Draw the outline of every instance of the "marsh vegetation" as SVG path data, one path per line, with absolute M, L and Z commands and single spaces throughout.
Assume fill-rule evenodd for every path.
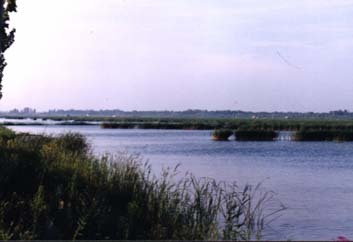
M 10 121 L 4 121 L 3 124 L 7 126 L 20 125 L 76 125 L 80 126 L 87 125 L 99 125 L 104 129 L 153 129 L 176 130 L 214 130 L 211 137 L 215 140 L 228 140 L 231 135 L 230 131 L 235 133 L 235 137 L 237 141 L 268 141 L 276 139 L 279 131 L 293 131 L 292 140 L 299 141 L 353 141 L 353 120 L 298 120 L 276 119 L 204 119 L 152 118 L 124 118 L 102 117 L 57 117 L 50 119 L 49 123 L 41 123 L 39 119 L 31 122 L 26 122 L 22 117 L 18 117 L 19 122 L 16 122 L 14 118 Z M 43 121 L 48 121 L 49 119 L 41 117 Z
M 353 130 L 349 129 L 348 130 L 332 129 L 320 129 L 310 128 L 306 129 L 304 128 L 294 133 L 293 138 L 293 140 L 298 141 L 335 141 L 342 142 L 353 141 Z
M 150 166 L 138 157 L 125 154 L 121 154 L 98 157 L 92 155 L 90 147 L 82 135 L 70 133 L 57 136 L 17 134 L 6 128 L 0 128 L 0 239 L 129 239 L 160 239 L 197 240 L 220 239 L 245 240 L 261 238 L 264 228 L 274 215 L 283 210 L 282 206 L 268 207 L 273 195 L 260 187 L 247 185 L 239 188 L 236 183 L 226 183 L 207 178 L 198 178 L 192 175 L 176 176 L 177 169 L 166 169 L 159 176 L 154 176 Z

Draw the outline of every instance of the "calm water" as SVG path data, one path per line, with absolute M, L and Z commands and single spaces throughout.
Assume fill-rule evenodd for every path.
M 159 171 L 162 167 L 172 167 L 180 163 L 182 172 L 190 171 L 199 176 L 211 177 L 219 180 L 236 181 L 240 184 L 248 183 L 255 184 L 263 181 L 263 187 L 276 193 L 276 199 L 287 206 L 288 210 L 267 229 L 267 238 L 273 239 L 314 240 L 331 240 L 342 234 L 353 239 L 353 143 L 313 142 L 293 142 L 289 141 L 267 142 L 214 142 L 210 140 L 210 131 L 181 131 L 147 130 L 104 130 L 94 126 L 12 126 L 11 128 L 17 131 L 54 134 L 71 131 L 79 132 L 87 136 L 93 147 L 95 154 L 101 154 L 107 152 L 111 153 L 122 151 L 141 154 L 144 158 L 149 160 L 155 170 Z

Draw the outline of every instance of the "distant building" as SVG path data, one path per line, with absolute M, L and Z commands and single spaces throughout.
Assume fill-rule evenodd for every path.
M 25 107 L 21 112 L 21 114 L 28 115 L 32 115 L 36 114 L 36 109 L 28 108 L 30 107 Z

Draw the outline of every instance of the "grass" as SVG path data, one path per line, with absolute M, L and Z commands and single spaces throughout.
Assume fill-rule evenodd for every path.
M 212 179 L 200 178 L 190 175 L 180 178 L 175 177 L 177 169 L 165 169 L 159 177 L 152 175 L 151 167 L 138 157 L 125 154 L 118 154 L 114 156 L 105 156 L 98 158 L 92 155 L 90 147 L 82 135 L 69 133 L 55 137 L 42 135 L 16 134 L 8 129 L 0 127 L 0 240 L 55 239 L 82 239 L 101 240 L 105 239 L 214 240 L 220 239 L 233 240 L 249 240 L 261 238 L 264 228 L 273 215 L 283 210 L 281 206 L 274 210 L 267 207 L 271 201 L 273 194 L 265 191 L 258 186 L 254 187 L 249 185 L 240 188 L 234 183 L 218 182 Z

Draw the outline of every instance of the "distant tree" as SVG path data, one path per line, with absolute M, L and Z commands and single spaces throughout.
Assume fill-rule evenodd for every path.
M 9 23 L 10 17 L 10 13 L 12 12 L 16 12 L 17 7 L 16 2 L 16 0 L 0 0 L 0 42 L 1 40 L 0 47 L 0 100 L 2 96 L 2 88 L 3 72 L 6 65 L 6 63 L 4 55 L 5 51 L 13 44 L 15 35 L 15 29 L 10 29 Z

